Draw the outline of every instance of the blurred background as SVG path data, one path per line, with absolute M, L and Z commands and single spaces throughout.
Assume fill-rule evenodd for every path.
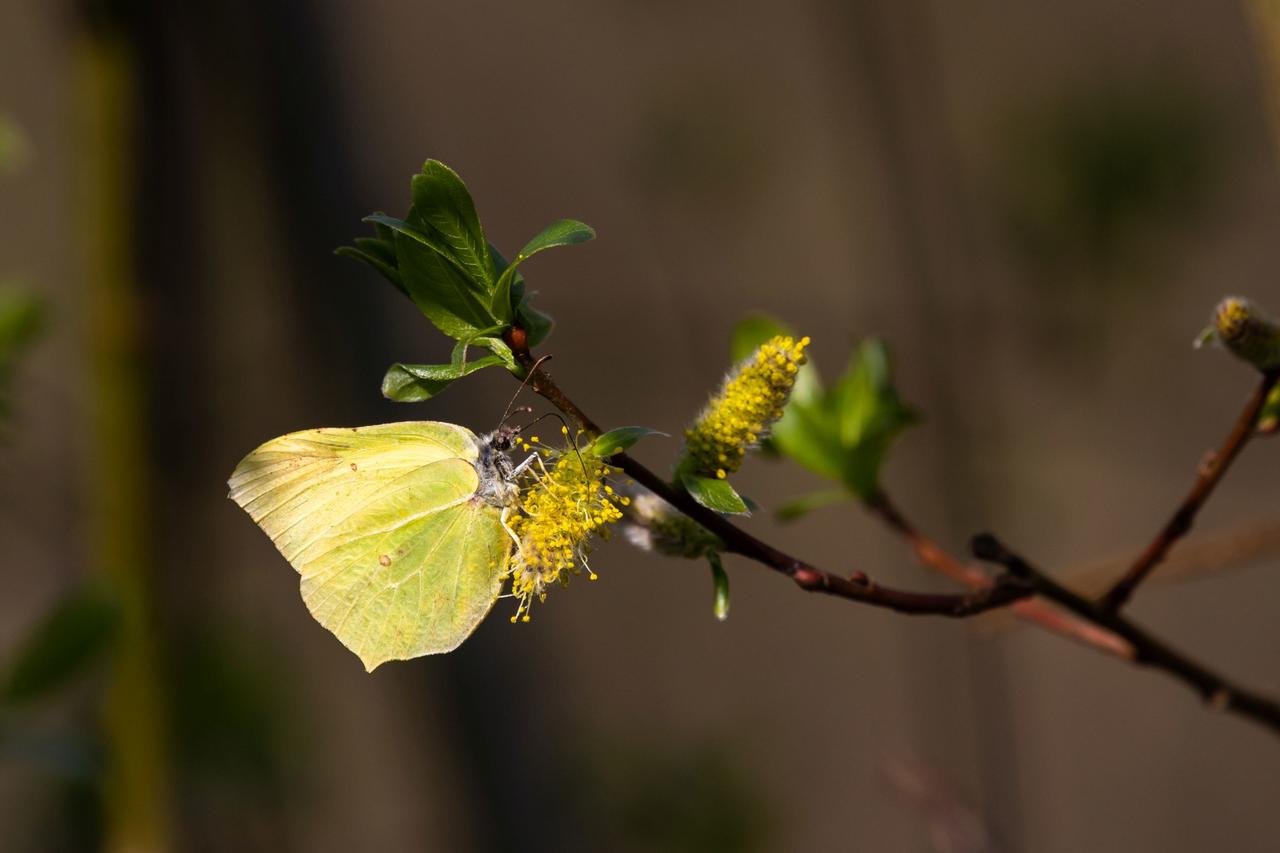
M 1206 710 L 1182 686 L 1028 627 L 909 618 L 807 594 L 762 568 L 732 559 L 733 616 L 715 623 L 706 567 L 634 553 L 619 537 L 593 558 L 602 580 L 557 592 L 528 626 L 493 617 L 454 655 L 388 665 L 371 675 L 305 612 L 295 574 L 225 492 L 228 473 L 260 441 L 301 428 L 432 418 L 492 429 L 515 387 L 500 370 L 477 375 L 425 405 L 384 402 L 378 384 L 390 362 L 445 362 L 450 344 L 373 271 L 333 255 L 372 210 L 407 211 L 410 177 L 428 156 L 446 161 L 470 184 L 490 239 L 508 255 L 551 219 L 574 216 L 598 228 L 598 241 L 531 261 L 524 274 L 559 327 L 548 346 L 559 382 L 603 425 L 642 423 L 678 434 L 727 367 L 729 330 L 748 310 L 767 310 L 814 339 L 812 358 L 831 378 L 863 335 L 882 335 L 896 351 L 900 392 L 926 415 L 888 462 L 884 484 L 911 517 L 957 552 L 977 529 L 992 529 L 1057 573 L 1137 551 L 1177 503 L 1204 451 L 1220 441 L 1255 381 L 1244 365 L 1189 346 L 1218 298 L 1237 291 L 1280 310 L 1280 186 L 1265 37 L 1249 7 L 1213 2 L 814 0 L 789 4 L 630 2 L 109 2 L 0 2 L 0 419 L 0 847 L 7 851 L 438 850 L 1015 851 L 1274 850 L 1280 747 L 1265 730 Z M 1244 682 L 1280 692 L 1279 553 L 1262 552 L 1213 576 L 1144 587 L 1132 612 L 1182 648 Z M 751 529 L 822 566 L 859 568 L 900 587 L 948 589 L 859 508 L 846 503 L 785 526 L 758 512 Z M 1273 523 L 1280 456 L 1265 442 L 1249 449 L 1199 522 L 1204 533 Z M 765 505 L 821 485 L 798 468 L 752 460 L 737 482 Z M 644 444 L 637 455 L 664 471 L 678 450 L 675 440 Z

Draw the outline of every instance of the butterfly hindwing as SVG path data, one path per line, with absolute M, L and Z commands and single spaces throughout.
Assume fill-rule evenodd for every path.
M 509 557 L 510 541 L 500 522 L 500 508 L 476 497 L 480 482 L 475 463 L 478 453 L 475 435 L 460 426 L 436 422 L 407 422 L 349 429 L 318 429 L 289 434 L 265 443 L 242 461 L 230 479 L 230 497 L 248 512 L 300 574 L 302 596 L 313 616 L 359 657 L 370 671 L 382 662 L 453 650 L 474 630 L 496 600 Z

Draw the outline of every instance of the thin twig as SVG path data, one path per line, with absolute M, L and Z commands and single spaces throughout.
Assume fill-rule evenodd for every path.
M 994 579 L 988 586 L 967 594 L 940 594 L 905 591 L 879 584 L 858 570 L 845 577 L 822 570 L 765 543 L 730 522 L 723 516 L 698 504 L 685 491 L 675 488 L 635 459 L 625 454 L 616 454 L 610 461 L 629 476 L 717 536 L 725 543 L 727 552 L 745 556 L 789 577 L 803 590 L 827 594 L 911 615 L 931 615 L 964 618 L 1007 605 L 1032 594 L 1027 585 L 1007 574 Z M 542 367 L 537 367 L 527 349 L 513 347 L 532 388 L 578 424 L 587 434 L 598 435 L 601 429 L 559 388 Z
M 1189 531 L 1198 512 L 1239 453 L 1255 433 L 1258 417 L 1272 388 L 1280 377 L 1280 372 L 1270 371 L 1265 373 L 1223 445 L 1202 464 L 1192 489 L 1165 525 L 1119 580 L 1099 599 L 1099 606 L 1104 610 L 1114 612 L 1122 608 L 1136 589 L 1179 539 Z
M 1235 713 L 1259 723 L 1280 734 L 1280 702 L 1237 685 L 1184 655 L 1100 602 L 1095 602 L 1065 588 L 1007 548 L 993 535 L 983 534 L 973 538 L 972 547 L 975 557 L 1004 566 L 1010 573 L 1027 581 L 1038 594 L 1059 604 L 1088 621 L 1099 625 L 1125 639 L 1134 649 L 1134 663 L 1164 671 L 1188 685 L 1212 708 Z
M 1119 655 L 1140 666 L 1148 666 L 1165 671 L 1192 687 L 1211 707 L 1240 714 L 1280 733 L 1280 703 L 1236 685 L 1183 655 L 1104 604 L 1083 597 L 1063 587 L 986 534 L 974 538 L 973 550 L 976 557 L 1005 566 L 1007 572 L 993 580 L 990 586 L 967 595 L 942 595 L 908 592 L 881 586 L 859 571 L 846 578 L 822 571 L 755 538 L 718 514 L 699 505 L 684 490 L 678 490 L 627 454 L 616 454 L 611 461 L 623 471 L 724 541 L 728 552 L 746 556 L 792 578 L 804 590 L 825 593 L 904 613 L 965 617 L 1026 601 L 1029 594 L 1039 595 L 1127 643 L 1131 653 Z M 590 434 L 599 435 L 600 429 L 541 369 L 537 369 L 526 347 L 512 347 L 529 376 L 533 388 Z M 1224 449 L 1221 462 L 1214 463 L 1188 501 L 1187 524 L 1248 436 L 1237 438 L 1234 432 Z M 935 561 L 943 551 L 916 533 L 924 552 Z M 1241 422 L 1251 434 L 1259 409 L 1250 406 Z M 1259 392 L 1263 400 L 1278 377 L 1269 373 Z M 1170 536 L 1150 565 L 1154 564 L 1186 528 Z M 900 514 L 893 519 L 904 531 L 913 529 Z
M 1143 584 L 1183 582 L 1240 568 L 1254 562 L 1280 557 L 1280 516 L 1266 519 L 1256 519 L 1200 534 L 1190 534 L 1180 541 L 1177 548 L 1156 566 Z M 1131 558 L 1114 557 L 1068 567 L 1063 570 L 1064 580 L 1087 597 L 1100 596 L 1127 567 Z
M 909 544 L 921 563 L 943 575 L 976 590 L 987 588 L 993 582 L 989 575 L 957 560 L 908 520 L 882 490 L 865 503 L 866 507 Z M 1014 602 L 1009 608 L 1012 613 L 1021 619 L 1103 652 L 1131 661 L 1135 653 L 1130 644 L 1113 633 L 1064 611 L 1041 599 L 1027 599 Z

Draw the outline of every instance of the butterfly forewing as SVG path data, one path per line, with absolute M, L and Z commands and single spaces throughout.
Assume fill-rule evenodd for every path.
M 230 496 L 261 526 L 300 575 L 302 596 L 313 616 L 362 659 L 369 670 L 385 661 L 453 650 L 472 631 L 496 600 L 507 564 L 510 540 L 501 525 L 499 508 L 475 496 L 481 482 L 474 463 L 478 453 L 475 436 L 460 426 L 435 422 L 412 422 L 348 429 L 320 429 L 294 433 L 267 442 L 244 459 L 232 475 Z

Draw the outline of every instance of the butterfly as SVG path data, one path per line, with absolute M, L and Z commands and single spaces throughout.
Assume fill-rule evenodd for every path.
M 312 616 L 361 659 L 368 672 L 385 662 L 451 651 L 461 644 L 493 607 L 508 571 L 514 537 L 505 519 L 520 504 L 516 479 L 522 471 L 506 456 L 520 430 L 505 425 L 484 436 L 446 422 L 416 421 L 351 428 L 323 428 L 296 432 L 265 442 L 241 461 L 229 479 L 229 497 L 248 513 L 300 575 L 301 595 Z

